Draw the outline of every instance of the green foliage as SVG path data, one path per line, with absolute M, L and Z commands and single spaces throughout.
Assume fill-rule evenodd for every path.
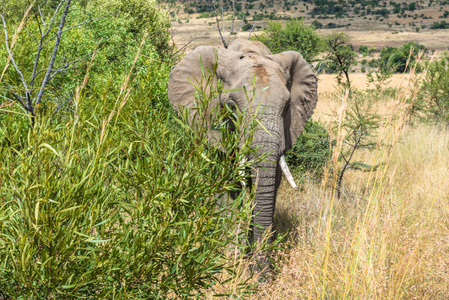
M 331 148 L 330 136 L 326 128 L 318 122 L 309 119 L 304 128 L 304 132 L 299 137 L 291 149 L 287 152 L 286 157 L 289 166 L 293 166 L 293 168 L 303 173 L 306 172 L 311 172 L 317 175 L 322 175 L 324 168 L 327 163 L 330 156 Z
M 445 54 L 441 58 L 430 63 L 425 77 L 423 81 L 423 86 L 419 94 L 417 108 L 425 113 L 428 118 L 440 121 L 449 122 L 449 55 Z
M 364 45 L 360 45 L 358 50 L 360 54 L 367 54 L 368 50 L 368 47 Z
M 309 62 L 313 61 L 316 56 L 321 51 L 321 39 L 314 29 L 313 26 L 305 25 L 303 21 L 298 21 L 292 19 L 283 26 L 281 23 L 273 22 L 269 22 L 267 27 L 264 30 L 263 34 L 253 36 L 252 39 L 257 40 L 265 44 L 273 54 L 291 50 L 300 52 L 304 59 Z
M 442 22 L 435 22 L 431 25 L 430 29 L 445 29 L 449 28 L 449 23 L 445 21 L 440 21 Z
M 16 133 L 13 122 L 7 123 L 1 128 L 5 143 L 0 146 L 0 262 L 0 289 L 3 294 L 15 299 L 81 298 L 86 299 L 146 299 L 174 297 L 185 298 L 198 296 L 213 284 L 219 283 L 218 274 L 229 269 L 229 278 L 233 279 L 234 255 L 243 255 L 246 249 L 247 231 L 252 211 L 251 196 L 247 197 L 245 189 L 238 194 L 235 201 L 223 202 L 220 197 L 236 190 L 246 175 L 243 171 L 255 162 L 238 163 L 254 152 L 250 145 L 257 121 L 242 114 L 236 114 L 234 126 L 240 129 L 230 133 L 222 120 L 230 115 L 225 111 L 218 112 L 214 129 L 224 133 L 221 144 L 211 148 L 207 139 L 209 127 L 204 117 L 207 105 L 218 89 L 210 87 L 213 78 L 206 73 L 197 83 L 199 109 L 193 112 L 184 111 L 179 120 L 163 109 L 152 109 L 149 105 L 158 93 L 166 93 L 166 85 L 160 84 L 134 92 L 108 95 L 109 90 L 105 86 L 103 98 L 91 98 L 83 92 L 74 98 L 74 112 L 68 115 L 64 123 L 56 122 L 50 109 L 44 112 L 25 136 Z M 0 111 L 0 117 L 13 118 L 18 115 L 4 106 Z M 201 117 L 193 129 L 186 125 L 191 113 Z M 108 96 L 117 100 L 113 106 L 105 106 L 104 102 Z M 242 148 L 237 148 L 243 136 L 248 138 Z M 142 97 L 142 91 L 153 88 L 153 92 Z M 231 246 L 237 249 L 238 254 L 230 252 Z M 158 65 L 152 64 L 148 67 L 158 69 Z M 129 89 L 124 78 L 124 90 Z
M 363 54 L 363 56 L 367 56 L 373 53 L 376 49 L 374 46 L 372 46 L 368 48 L 368 47 L 364 45 L 360 45 L 362 46 L 359 46 L 358 52 L 361 54 Z
M 367 79 L 369 84 L 373 84 L 377 92 L 380 92 L 385 89 L 385 87 L 388 82 L 391 78 L 394 72 L 394 68 L 389 68 L 385 67 L 380 69 L 378 72 L 374 72 L 370 71 L 367 75 Z
M 83 79 L 83 73 L 96 48 L 95 62 L 89 73 L 90 79 L 84 91 L 90 95 L 107 84 L 111 92 L 120 90 L 120 80 L 113 80 L 123 76 L 125 71 L 135 64 L 137 72 L 143 68 L 143 58 L 149 58 L 167 68 L 171 51 L 170 40 L 168 29 L 170 25 L 167 14 L 159 9 L 153 1 L 136 0 L 124 2 L 120 0 L 108 1 L 95 0 L 87 2 L 74 2 L 70 8 L 64 29 L 69 29 L 63 33 L 53 69 L 58 69 L 70 63 L 67 69 L 56 74 L 47 85 L 39 110 L 55 106 L 59 108 L 70 106 L 70 97 L 75 93 L 75 89 Z M 29 15 L 24 29 L 20 32 L 18 40 L 14 49 L 14 56 L 19 68 L 27 80 L 32 77 L 38 45 L 34 39 L 39 40 L 43 23 L 39 16 L 37 5 L 35 5 Z M 36 66 L 38 71 L 47 69 L 56 39 L 54 39 L 62 12 L 59 12 L 54 23 L 47 36 L 43 39 L 43 43 L 49 42 L 41 52 Z M 21 82 L 19 73 L 10 65 L 4 77 L 5 83 L 0 88 L 8 98 L 14 99 L 12 92 L 24 96 L 25 92 Z M 42 9 L 42 14 L 46 24 L 49 25 L 55 9 L 51 4 L 60 3 L 54 1 L 45 3 Z M 19 19 L 12 16 L 8 20 L 8 33 L 10 41 L 18 25 Z M 37 87 L 41 86 L 45 72 L 38 72 L 31 93 L 31 99 L 37 94 Z M 7 59 L 7 52 L 4 43 L 0 43 L 0 63 L 5 66 Z M 23 11 L 29 6 L 23 1 L 20 1 L 15 5 Z M 134 63 L 134 56 L 139 48 L 142 56 Z M 150 37 L 141 45 L 142 39 L 146 32 Z
M 249 145 L 256 123 L 250 116 L 236 114 L 234 127 L 242 129 L 230 133 L 222 119 L 230 116 L 225 110 L 218 113 L 214 128 L 223 134 L 222 144 L 212 147 L 207 140 L 208 130 L 202 117 L 195 130 L 186 125 L 190 113 L 185 110 L 180 118 L 174 117 L 167 95 L 168 74 L 172 66 L 164 13 L 151 1 L 135 1 L 129 2 L 96 0 L 75 3 L 67 19 L 67 28 L 84 21 L 110 13 L 114 14 L 64 32 L 56 64 L 91 53 L 96 47 L 98 51 L 90 64 L 91 56 L 52 81 L 32 128 L 28 117 L 17 105 L 1 100 L 0 107 L 0 295 L 14 299 L 137 299 L 201 297 L 201 293 L 220 281 L 218 274 L 228 271 L 231 281 L 235 276 L 235 265 L 247 249 L 247 233 L 252 213 L 252 196 L 237 188 L 247 177 L 242 171 L 258 161 L 238 162 L 253 153 Z M 35 43 L 23 29 L 14 49 L 14 54 L 22 69 L 29 73 L 34 62 Z M 207 104 L 217 87 L 210 88 L 211 78 L 207 72 L 198 82 L 198 103 Z M 34 36 L 40 31 L 34 14 L 27 19 L 27 30 Z M 4 79 L 18 87 L 18 76 L 10 66 Z M 44 70 L 51 54 L 50 50 L 45 49 L 38 67 Z M 55 1 L 48 1 L 42 12 L 46 22 Z M 222 201 L 222 197 L 231 192 L 238 195 L 235 201 Z M 0 93 L 7 96 L 12 90 L 3 85 Z M 204 105 L 192 113 L 204 116 Z M 252 288 L 244 284 L 236 288 L 249 292 Z M 0 62 L 5 63 L 6 55 L 2 48 Z M 10 35 L 19 24 L 11 22 Z M 239 148 L 243 135 L 248 143 Z M 150 34 L 142 43 L 145 32 Z M 14 5 L 24 4 L 17 0 Z
M 408 71 L 410 67 L 414 65 L 420 51 L 426 50 L 425 46 L 421 45 L 417 43 L 410 42 L 405 44 L 400 47 L 386 47 L 381 49 L 380 56 L 381 68 L 393 69 L 394 72 L 401 73 Z

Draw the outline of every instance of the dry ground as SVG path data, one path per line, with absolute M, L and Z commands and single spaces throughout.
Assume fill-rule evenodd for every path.
M 331 22 L 340 25 L 348 26 L 334 29 L 318 29 L 319 34 L 326 34 L 336 31 L 344 31 L 350 36 L 350 41 L 357 49 L 359 45 L 375 46 L 379 52 L 384 46 L 398 46 L 408 42 L 419 42 L 431 50 L 447 51 L 449 46 L 449 29 L 441 30 L 429 30 L 432 23 L 444 20 L 448 23 L 449 19 L 441 19 L 443 12 L 449 9 L 449 4 L 437 5 L 433 2 L 428 8 L 429 1 L 420 1 L 420 5 L 424 7 L 412 12 L 408 11 L 405 17 L 398 18 L 395 14 L 391 13 L 389 17 L 384 19 L 372 15 L 364 16 L 356 15 L 349 11 L 349 17 L 336 19 L 331 14 L 328 19 L 314 18 L 308 13 L 315 7 L 309 3 L 298 3 L 289 11 L 284 9 L 284 1 L 274 1 L 274 7 L 264 9 L 269 13 L 275 10 L 278 15 L 285 15 L 296 18 L 303 17 L 306 24 L 310 24 L 315 20 L 325 25 Z M 221 46 L 222 44 L 218 31 L 215 18 L 198 18 L 198 13 L 189 15 L 184 12 L 184 5 L 195 1 L 185 1 L 170 6 L 166 4 L 161 6 L 176 14 L 172 22 L 175 43 L 180 47 L 189 43 L 186 49 L 192 49 L 201 45 L 212 45 Z M 240 21 L 235 21 L 233 31 L 239 33 L 241 37 L 247 37 L 249 32 L 239 32 Z M 228 39 L 232 21 L 225 21 L 225 31 Z M 256 9 L 249 10 L 251 17 L 255 12 L 262 13 L 258 6 L 260 1 L 254 2 Z M 266 20 L 254 22 L 263 29 L 267 24 Z M 254 33 L 259 34 L 261 29 L 256 29 Z M 386 8 L 392 11 L 392 7 L 388 4 Z M 414 1 L 406 0 L 400 2 L 409 3 Z M 227 13 L 225 20 L 229 17 L 231 13 Z M 249 16 L 250 24 L 254 23 Z M 414 17 L 415 13 L 418 17 Z M 427 19 L 422 18 L 421 15 Z
M 294 192 L 284 181 L 279 191 L 276 212 L 276 227 L 278 231 L 289 234 L 277 256 L 279 270 L 271 283 L 259 284 L 259 292 L 249 299 L 448 299 L 449 287 L 449 128 L 442 126 L 410 122 L 404 101 L 416 87 L 404 75 L 394 77 L 390 85 L 399 86 L 397 96 L 376 104 L 384 118 L 384 125 L 379 129 L 378 150 L 357 153 L 357 159 L 381 165 L 376 171 L 368 172 L 352 171 L 347 174 L 344 185 L 345 191 L 341 199 L 336 199 L 331 178 L 321 182 L 307 177 L 299 192 Z M 319 104 L 314 117 L 325 123 L 336 121 L 335 116 L 342 113 L 343 101 L 333 93 L 334 76 L 319 75 L 320 93 Z M 219 287 L 215 290 L 234 291 L 236 298 L 240 297 L 237 281 Z M 363 77 L 361 73 L 356 83 L 364 86 Z M 245 278 L 243 269 L 241 278 Z

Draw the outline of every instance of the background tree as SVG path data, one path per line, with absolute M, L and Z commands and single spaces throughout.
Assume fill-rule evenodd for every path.
M 387 69 L 391 69 L 397 73 L 402 73 L 408 71 L 410 67 L 414 65 L 420 51 L 424 51 L 426 48 L 418 43 L 409 42 L 398 47 L 383 47 L 380 53 L 380 58 L 381 68 Z M 408 65 L 407 67 L 407 61 L 409 60 Z
M 349 39 L 347 35 L 343 33 L 334 33 L 325 37 L 325 41 L 326 49 L 328 52 L 326 58 L 327 66 L 326 64 L 326 69 L 333 71 L 338 72 L 338 83 L 343 84 L 342 79 L 343 73 L 347 82 L 343 85 L 350 87 L 350 83 L 349 74 L 350 69 L 355 63 L 356 54 L 353 50 L 351 45 L 348 43 Z
M 419 99 L 417 104 L 419 109 L 425 112 L 426 117 L 428 117 L 434 120 L 441 121 L 449 123 L 449 55 L 444 53 L 441 58 L 430 63 L 425 77 L 423 81 L 423 86 L 420 92 Z
M 302 21 L 292 19 L 283 26 L 280 22 L 269 21 L 267 26 L 262 34 L 254 35 L 252 39 L 264 43 L 270 50 L 274 54 L 290 50 L 299 52 L 307 62 L 313 62 L 322 49 L 322 39 L 316 32 L 313 26 L 307 25 Z

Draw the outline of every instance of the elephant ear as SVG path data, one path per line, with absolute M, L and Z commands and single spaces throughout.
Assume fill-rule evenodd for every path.
M 202 81 L 203 73 L 207 76 L 214 71 L 214 66 L 219 58 L 224 49 L 216 47 L 205 46 L 201 46 L 187 54 L 170 73 L 168 87 L 168 97 L 175 110 L 179 111 L 180 107 L 185 107 L 191 109 L 195 108 L 197 102 L 195 97 L 197 81 Z M 208 106 L 208 117 L 210 114 L 212 109 L 216 108 L 219 100 L 218 98 L 214 98 Z M 218 133 L 209 133 L 209 139 L 213 140 L 219 138 Z M 218 75 L 214 74 L 213 81 L 211 87 L 216 87 Z M 191 115 L 189 121 L 193 123 L 195 120 L 193 117 L 195 111 L 191 111 Z
M 169 73 L 168 93 L 169 101 L 178 112 L 180 107 L 195 108 L 195 94 L 196 90 L 194 84 L 202 79 L 203 71 L 206 75 L 214 70 L 214 65 L 218 57 L 219 48 L 206 46 L 201 46 L 192 51 L 181 60 L 179 64 Z M 213 86 L 217 84 L 217 76 L 214 76 Z
M 291 102 L 284 118 L 284 126 L 286 133 L 286 149 L 290 149 L 304 129 L 306 123 L 313 113 L 317 103 L 318 98 L 317 91 L 317 79 L 315 74 L 310 66 L 302 57 L 298 52 L 292 51 L 288 51 L 275 55 L 268 55 L 269 58 L 279 63 L 284 69 L 287 76 L 287 87 L 291 95 Z

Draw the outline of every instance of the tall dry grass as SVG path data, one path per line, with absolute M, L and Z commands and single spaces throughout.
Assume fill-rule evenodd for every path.
M 250 299 L 448 299 L 449 293 L 449 128 L 437 125 L 419 124 L 410 125 L 410 99 L 414 99 L 419 84 L 417 76 L 412 75 L 394 99 L 380 103 L 383 121 L 379 131 L 376 150 L 358 153 L 364 161 L 379 164 L 379 168 L 367 173 L 356 171 L 349 172 L 345 180 L 345 194 L 339 200 L 335 195 L 335 181 L 330 173 L 326 183 L 316 181 L 312 177 L 306 181 L 299 192 L 293 192 L 284 181 L 279 189 L 276 211 L 276 230 L 281 233 L 288 233 L 282 250 L 277 253 L 278 272 L 271 283 L 258 284 L 259 292 Z M 343 100 L 339 112 L 335 113 L 337 123 L 346 109 Z M 319 101 L 336 101 L 333 97 Z M 343 138 L 344 133 L 340 132 L 337 141 Z

